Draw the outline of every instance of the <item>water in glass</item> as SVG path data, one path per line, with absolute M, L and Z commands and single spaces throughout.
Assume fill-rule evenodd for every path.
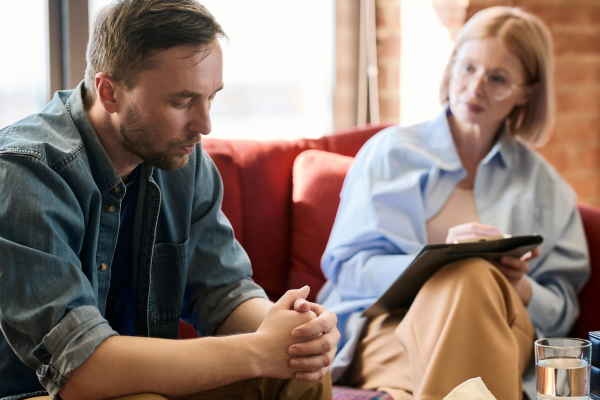
M 585 360 L 574 358 L 549 358 L 537 361 L 537 400 L 556 400 L 560 399 L 579 400 L 587 400 L 589 395 L 590 364 Z

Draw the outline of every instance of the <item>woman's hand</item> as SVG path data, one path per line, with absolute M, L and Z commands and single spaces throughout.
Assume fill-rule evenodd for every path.
M 455 226 L 449 229 L 447 238 L 445 243 L 452 243 L 457 241 L 480 238 L 483 237 L 497 236 L 501 234 L 500 230 L 497 228 L 489 225 L 485 225 L 477 222 L 468 223 Z
M 529 261 L 539 256 L 539 248 L 538 247 L 518 258 L 507 256 L 503 256 L 497 262 L 492 262 L 506 277 L 515 288 L 524 305 L 528 304 L 531 298 L 531 286 L 524 276 L 529 270 Z M 446 243 L 452 243 L 457 241 L 502 235 L 498 228 L 476 222 L 471 223 L 463 224 L 450 228 L 447 236 Z
M 529 264 L 530 260 L 538 257 L 540 253 L 539 248 L 538 247 L 518 258 L 507 256 L 502 256 L 498 261 L 494 263 L 498 268 L 506 277 L 515 288 L 525 307 L 530 302 L 532 291 L 530 283 L 524 277 L 529 270 Z

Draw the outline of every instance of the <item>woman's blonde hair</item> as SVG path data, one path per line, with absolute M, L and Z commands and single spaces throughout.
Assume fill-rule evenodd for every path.
M 455 47 L 450 59 L 453 60 L 459 48 L 468 40 L 487 38 L 495 38 L 520 60 L 525 71 L 525 83 L 532 84 L 537 83 L 537 89 L 533 91 L 530 99 L 524 106 L 515 106 L 506 119 L 506 128 L 512 136 L 518 136 L 527 142 L 536 146 L 541 146 L 547 141 L 554 124 L 555 103 L 554 96 L 553 73 L 552 39 L 546 26 L 539 18 L 518 8 L 499 6 L 485 9 L 475 14 L 465 25 L 458 34 L 455 41 Z M 445 103 L 449 98 L 449 86 L 451 67 L 450 62 L 445 70 L 440 87 L 440 102 Z

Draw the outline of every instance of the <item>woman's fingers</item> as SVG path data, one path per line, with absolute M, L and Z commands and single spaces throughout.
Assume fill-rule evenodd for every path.
M 513 283 L 519 281 L 523 275 L 524 274 L 520 272 L 513 269 L 509 267 L 507 267 L 501 264 L 497 265 L 497 266 L 500 271 L 509 281 Z
M 462 224 L 449 229 L 457 234 L 475 233 L 476 234 L 490 236 L 495 236 L 501 233 L 499 229 L 493 226 L 487 225 L 482 224 L 477 222 L 470 222 L 472 223 Z
M 497 236 L 501 234 L 500 230 L 497 228 L 489 225 L 485 225 L 477 222 L 470 222 L 472 223 L 463 224 L 455 226 L 449 229 L 447 238 L 445 243 L 451 243 L 455 241 L 473 239 L 481 237 Z
M 536 258 L 540 255 L 540 252 L 539 247 L 537 247 L 531 251 L 528 252 L 521 257 L 521 260 L 526 261 Z
M 502 265 L 509 267 L 517 271 L 521 272 L 521 274 L 527 273 L 529 269 L 529 263 L 528 261 L 508 256 L 502 256 L 499 261 Z

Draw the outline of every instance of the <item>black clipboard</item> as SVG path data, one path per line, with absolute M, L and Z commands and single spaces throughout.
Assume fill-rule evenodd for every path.
M 496 260 L 504 255 L 519 257 L 539 246 L 543 241 L 542 235 L 533 235 L 515 236 L 491 240 L 484 238 L 473 241 L 449 244 L 432 244 L 424 246 L 413 261 L 388 289 L 373 305 L 363 312 L 363 316 L 373 317 L 390 311 L 405 308 L 409 308 L 420 289 L 431 276 L 445 265 L 464 258 L 479 257 L 491 260 Z

